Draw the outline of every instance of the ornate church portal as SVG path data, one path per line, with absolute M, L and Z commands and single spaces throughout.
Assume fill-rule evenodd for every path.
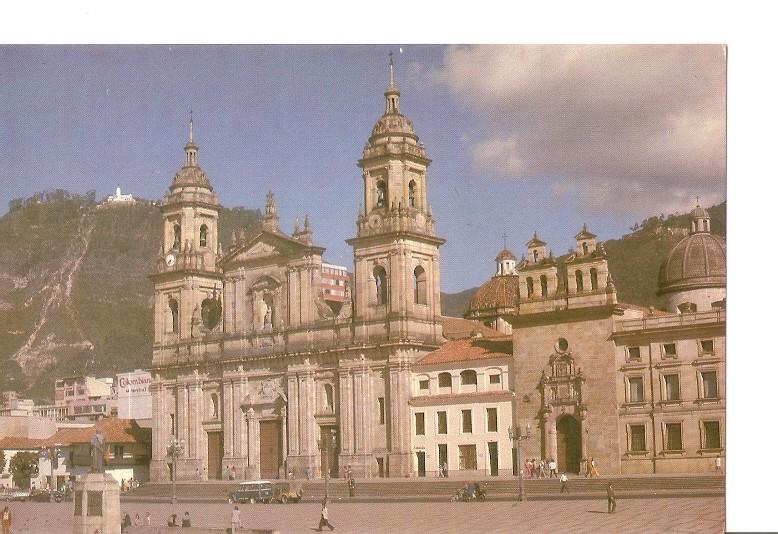
M 425 182 L 430 162 L 410 120 L 401 113 L 391 60 L 384 112 L 374 126 L 358 162 L 363 175 L 354 178 L 354 195 L 363 198 L 357 218 L 357 235 L 347 241 L 353 248 L 354 271 L 340 302 L 327 301 L 322 280 L 324 248 L 315 245 L 309 219 L 288 234 L 281 230 L 273 194 L 267 194 L 260 232 L 250 237 L 238 228 L 223 251 L 218 232 L 221 207 L 208 177 L 199 165 L 191 117 L 183 167 L 176 173 L 161 205 L 163 232 L 156 271 L 149 276 L 154 285 L 153 398 L 153 451 L 150 469 L 152 481 L 168 480 L 168 446 L 174 439 L 183 443 L 183 454 L 176 461 L 178 479 L 277 478 L 292 472 L 296 478 L 321 477 L 327 464 L 335 475 L 347 464 L 357 477 L 410 476 L 413 466 L 408 405 L 412 394 L 410 365 L 443 343 L 439 290 L 439 248 L 445 241 L 436 235 Z M 335 430 L 334 446 L 322 451 L 322 434 Z

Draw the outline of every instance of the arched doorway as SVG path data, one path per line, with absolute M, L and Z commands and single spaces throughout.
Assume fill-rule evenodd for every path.
M 574 417 L 570 415 L 563 415 L 557 419 L 556 427 L 557 433 L 557 443 L 558 465 L 560 470 L 570 473 L 579 473 L 582 454 L 581 427 L 580 422 Z

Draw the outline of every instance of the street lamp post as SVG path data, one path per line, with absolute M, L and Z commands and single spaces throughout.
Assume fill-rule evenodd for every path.
M 318 440 L 318 447 L 324 454 L 325 488 L 325 499 L 328 499 L 329 495 L 328 491 L 329 487 L 330 470 L 329 463 L 329 452 L 335 448 L 336 444 L 336 434 L 334 429 L 330 429 L 322 435 L 322 439 Z
M 177 459 L 183 455 L 184 449 L 184 441 L 172 438 L 167 448 L 167 456 L 171 458 L 172 466 L 173 492 L 171 502 L 173 513 L 175 513 L 176 497 L 177 464 Z
M 39 452 L 39 457 L 48 459 L 50 466 L 49 491 L 49 498 L 52 503 L 54 499 L 53 488 L 56 489 L 56 485 L 54 477 L 54 459 L 58 457 L 60 451 L 59 446 L 61 445 L 57 443 L 49 447 L 41 449 Z
M 519 502 L 526 501 L 526 496 L 524 491 L 523 478 L 523 471 L 521 451 L 521 442 L 530 438 L 530 426 L 528 422 L 524 435 L 522 431 L 521 427 L 514 427 L 512 426 L 508 428 L 508 433 L 509 439 L 516 441 L 517 455 L 517 467 L 519 482 L 519 493 L 518 498 Z

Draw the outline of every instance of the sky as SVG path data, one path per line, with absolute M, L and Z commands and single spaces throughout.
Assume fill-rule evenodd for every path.
M 79 194 L 94 189 L 102 199 L 117 187 L 140 198 L 160 199 L 182 162 L 191 109 L 200 162 L 223 206 L 262 208 L 267 190 L 274 191 L 283 230 L 290 233 L 295 219 L 309 213 L 316 243 L 327 248 L 325 260 L 352 268 L 351 250 L 344 240 L 354 236 L 361 193 L 361 173 L 355 164 L 375 122 L 383 114 L 389 51 L 394 53 L 401 111 L 412 120 L 432 162 L 426 182 L 438 235 L 448 240 L 441 250 L 441 290 L 450 293 L 480 285 L 495 272 L 494 257 L 504 244 L 520 257 L 534 230 L 558 256 L 568 251 L 584 222 L 601 239 L 618 238 L 646 216 L 690 210 L 698 199 L 706 207 L 725 199 L 726 49 L 721 45 L 453 46 L 407 45 L 139 46 L 0 46 L 0 213 L 6 213 L 8 200 L 59 187 Z

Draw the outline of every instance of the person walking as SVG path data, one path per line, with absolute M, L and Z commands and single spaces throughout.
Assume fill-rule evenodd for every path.
M 350 498 L 355 496 L 355 481 L 353 477 L 348 479 L 348 484 L 349 494 Z
M 326 496 L 322 503 L 320 519 L 317 531 L 321 532 L 324 526 L 326 526 L 332 531 L 335 527 L 329 523 L 328 516 L 327 501 Z
M 182 521 L 182 527 L 191 527 L 191 519 L 188 511 L 185 511 Z
M 242 525 L 240 515 L 240 511 L 238 506 L 235 506 L 231 514 L 231 528 L 233 534 L 238 530 L 236 529 L 242 528 Z
M 566 490 L 568 494 L 570 494 L 570 491 L 568 485 L 567 487 L 568 479 L 568 478 L 565 472 L 563 472 L 560 477 L 560 482 L 561 486 L 560 490 L 560 494 L 564 493 Z
M 145 520 L 145 526 L 151 526 L 151 516 L 150 512 L 147 511 L 146 513 Z
M 590 464 L 591 476 L 594 477 L 600 476 L 596 468 L 595 464 L 595 460 L 593 457 L 590 460 Z
M 2 526 L 2 534 L 10 534 L 10 528 L 12 524 L 12 519 L 11 512 L 8 506 L 5 506 L 0 517 L 0 521 Z
M 549 461 L 549 465 L 550 475 L 551 477 L 556 478 L 557 474 L 557 466 L 556 462 L 552 457 Z
M 616 495 L 612 483 L 608 483 L 607 490 L 608 509 L 608 513 L 615 513 L 616 509 Z
M 129 527 L 130 528 L 132 526 L 132 522 L 131 517 L 128 512 L 126 513 L 123 518 L 122 522 L 121 523 L 121 533 L 125 533 Z
M 715 471 L 721 471 L 722 461 L 721 454 L 719 453 L 715 459 Z

